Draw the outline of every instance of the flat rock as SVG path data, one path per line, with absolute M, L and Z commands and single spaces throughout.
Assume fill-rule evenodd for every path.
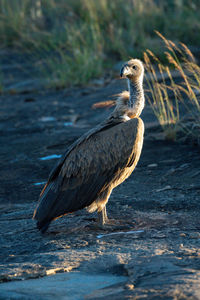
M 84 210 L 68 215 L 53 222 L 45 236 L 39 233 L 32 218 L 39 194 L 48 177 L 50 171 L 60 156 L 65 152 L 67 147 L 84 133 L 104 120 L 110 113 L 113 108 L 92 110 L 92 104 L 99 102 L 109 100 L 111 96 L 127 88 L 125 80 L 112 80 L 108 84 L 79 89 L 53 90 L 41 89 L 36 80 L 33 84 L 34 91 L 30 89 L 28 95 L 23 93 L 32 84 L 26 74 L 18 74 L 19 70 L 13 68 L 13 80 L 6 86 L 15 85 L 15 93 L 2 95 L 0 101 L 1 108 L 0 117 L 0 154 L 1 158 L 0 167 L 0 223 L 1 227 L 0 242 L 0 253 L 1 257 L 0 270 L 0 298 L 7 299 L 50 299 L 55 298 L 66 299 L 124 299 L 128 298 L 153 299 L 199 299 L 199 230 L 200 226 L 199 175 L 200 164 L 198 148 L 188 144 L 174 143 L 165 140 L 149 105 L 147 103 L 142 115 L 146 128 L 143 151 L 139 162 L 131 177 L 113 191 L 107 207 L 109 218 L 114 219 L 119 226 L 107 226 L 106 230 L 96 229 L 96 214 L 89 214 Z M 5 72 L 12 72 L 12 68 L 5 67 Z M 20 78 L 18 84 L 14 78 Z
M 1 299 L 20 299 L 47 300 L 61 299 L 78 300 L 87 299 L 87 295 L 92 294 L 90 293 L 98 294 L 98 296 L 102 296 L 105 294 L 100 289 L 124 282 L 127 278 L 122 276 L 107 275 L 103 274 L 99 275 L 95 274 L 91 274 L 91 275 L 80 272 L 72 272 L 70 273 L 66 273 L 58 274 L 37 279 L 31 279 L 27 281 L 15 281 L 1 284 L 0 289 L 1 296 L 0 294 Z

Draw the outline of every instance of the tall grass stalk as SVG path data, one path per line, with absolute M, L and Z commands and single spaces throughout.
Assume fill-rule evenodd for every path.
M 163 128 L 166 138 L 176 140 L 177 133 L 180 129 L 186 133 L 184 134 L 196 135 L 200 135 L 200 72 L 200 68 L 196 62 L 194 56 L 186 45 L 182 43 L 178 45 L 171 41 L 166 39 L 164 36 L 157 32 L 157 33 L 162 39 L 167 49 L 165 53 L 168 65 L 161 63 L 157 56 L 152 51 L 148 50 L 144 53 L 144 59 L 147 71 L 146 81 L 148 94 L 147 95 L 148 100 L 159 122 Z M 177 71 L 182 79 L 180 83 L 175 82 L 169 67 L 171 65 L 172 69 Z M 188 121 L 182 113 L 180 113 L 180 103 L 182 103 L 186 109 L 188 117 L 192 118 L 192 123 Z M 199 130 L 193 131 L 193 126 L 199 128 Z

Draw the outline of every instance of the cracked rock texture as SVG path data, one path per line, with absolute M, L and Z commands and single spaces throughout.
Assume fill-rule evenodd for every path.
M 188 144 L 166 142 L 147 103 L 142 115 L 146 128 L 144 146 L 140 161 L 132 176 L 123 184 L 113 191 L 107 207 L 109 217 L 118 221 L 123 226 L 122 231 L 111 226 L 106 232 L 95 228 L 96 214 L 88 214 L 85 210 L 74 213 L 52 222 L 47 234 L 43 236 L 36 229 L 32 216 L 41 189 L 56 161 L 56 156 L 62 154 L 69 145 L 82 134 L 100 122 L 109 114 L 110 110 L 92 110 L 91 106 L 96 102 L 106 100 L 112 95 L 125 89 L 125 81 L 114 80 L 103 86 L 58 91 L 42 89 L 23 91 L 24 84 L 15 93 L 2 95 L 0 101 L 1 110 L 0 119 L 1 158 L 0 175 L 0 224 L 1 228 L 0 239 L 0 281 L 0 299 L 152 299 L 200 299 L 200 203 L 199 199 L 200 185 L 200 171 L 199 148 Z M 52 159 L 39 160 L 47 156 L 53 156 Z

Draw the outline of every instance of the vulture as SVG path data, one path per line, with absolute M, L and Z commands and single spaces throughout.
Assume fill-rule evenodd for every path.
M 135 168 L 139 160 L 143 144 L 144 125 L 142 119 L 139 117 L 144 107 L 144 95 L 143 86 L 144 68 L 142 62 L 138 59 L 131 59 L 124 64 L 120 72 L 120 76 L 127 79 L 129 91 L 125 91 L 120 94 L 116 102 L 116 106 L 108 118 L 74 142 L 66 151 L 50 174 L 48 180 L 41 193 L 39 198 L 39 202 L 34 212 L 33 218 L 37 221 L 37 227 L 43 234 L 48 228 L 50 222 L 62 216 L 76 211 L 85 208 L 91 213 L 97 210 L 99 223 L 100 221 L 101 226 L 109 222 L 106 211 L 106 205 L 113 189 L 129 177 Z

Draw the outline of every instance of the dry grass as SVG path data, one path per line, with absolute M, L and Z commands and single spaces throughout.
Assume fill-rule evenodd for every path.
M 194 137 L 198 140 L 200 136 L 200 68 L 196 62 L 194 56 L 185 44 L 181 43 L 178 45 L 171 41 L 166 39 L 166 38 L 158 32 L 157 33 L 163 41 L 166 48 L 165 54 L 169 65 L 164 65 L 152 51 L 148 50 L 144 53 L 144 60 L 146 65 L 147 73 L 146 80 L 147 78 L 148 92 L 147 97 L 158 120 L 163 129 L 167 139 L 176 140 L 178 133 L 182 132 L 186 136 Z M 181 82 L 176 83 L 172 76 L 175 71 L 177 77 L 181 78 Z M 181 113 L 181 106 L 185 108 Z M 173 68 L 169 68 L 170 64 Z

